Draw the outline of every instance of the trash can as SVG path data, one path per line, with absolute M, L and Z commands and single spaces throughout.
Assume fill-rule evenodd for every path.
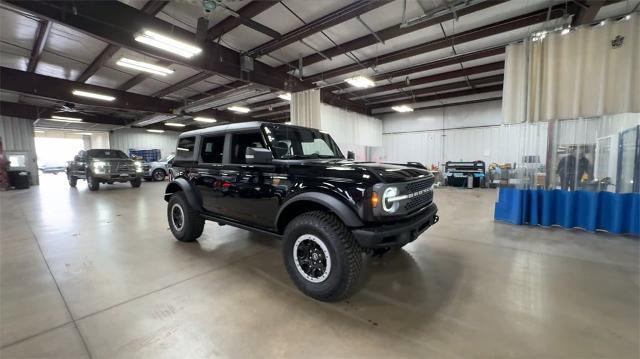
M 8 171 L 9 185 L 14 187 L 16 189 L 28 189 L 30 186 L 30 181 L 31 175 L 29 171 L 19 170 L 15 170 L 13 171 Z

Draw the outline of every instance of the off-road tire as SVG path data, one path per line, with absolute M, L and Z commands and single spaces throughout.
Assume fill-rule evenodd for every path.
M 77 184 L 77 178 L 75 176 L 71 175 L 67 175 L 69 184 L 71 188 L 72 187 L 75 188 Z
M 142 182 L 142 180 L 141 178 L 137 178 L 135 179 L 130 181 L 130 183 L 133 188 L 137 188 L 141 186 Z
M 166 176 L 166 172 L 162 169 L 157 169 L 152 172 L 152 180 L 155 181 L 164 181 L 164 180 Z
M 167 209 L 167 219 L 172 233 L 177 240 L 183 242 L 192 242 L 201 236 L 203 231 L 205 222 L 196 209 L 192 208 L 186 199 L 185 195 L 181 192 L 177 192 L 170 197 Z M 177 228 L 172 218 L 172 211 L 175 206 L 179 206 L 182 210 L 183 220 L 183 224 L 181 228 Z
M 90 172 L 87 172 L 86 177 L 87 185 L 90 191 L 97 191 L 99 190 L 100 184 L 99 180 L 93 177 Z
M 286 269 L 294 283 L 300 291 L 317 300 L 329 302 L 341 300 L 353 294 L 359 283 L 362 270 L 362 252 L 349 229 L 343 224 L 339 218 L 332 214 L 324 211 L 312 211 L 297 216 L 288 224 L 285 230 L 282 250 Z M 296 266 L 293 251 L 297 239 L 306 234 L 310 234 L 320 239 L 328 249 L 331 262 L 331 267 L 328 277 L 321 282 L 315 283 L 303 277 Z

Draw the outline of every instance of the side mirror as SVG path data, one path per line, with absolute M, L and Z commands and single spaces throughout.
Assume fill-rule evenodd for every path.
M 74 161 L 79 162 L 81 161 L 81 157 L 77 155 L 75 156 L 74 157 Z
M 348 151 L 347 154 L 347 160 L 355 160 L 355 153 L 352 151 Z
M 255 147 L 247 147 L 245 153 L 245 159 L 247 164 L 271 164 L 273 159 L 272 155 L 271 150 L 265 148 Z

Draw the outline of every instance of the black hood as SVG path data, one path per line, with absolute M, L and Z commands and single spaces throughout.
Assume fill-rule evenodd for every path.
M 318 173 L 325 175 L 329 174 L 330 177 L 338 178 L 361 179 L 363 175 L 368 175 L 376 182 L 394 183 L 412 181 L 421 178 L 433 176 L 430 172 L 424 169 L 395 164 L 370 162 L 357 162 L 346 160 L 326 160 L 317 159 L 313 160 L 305 160 L 294 163 L 305 166 L 322 167 L 322 171 Z M 313 171 L 307 175 L 314 175 Z

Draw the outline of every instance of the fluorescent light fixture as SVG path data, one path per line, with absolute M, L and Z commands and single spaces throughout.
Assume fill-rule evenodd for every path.
M 194 120 L 195 121 L 207 123 L 213 123 L 217 122 L 217 120 L 213 118 L 201 117 L 195 117 Z
M 165 122 L 164 125 L 174 127 L 185 127 L 186 125 L 181 123 L 169 122 Z
M 145 131 L 153 133 L 162 133 L 166 132 L 164 130 L 156 129 L 148 129 Z
M 81 122 L 84 120 L 81 118 L 71 117 L 55 115 L 52 115 L 52 118 L 49 120 L 61 120 L 61 122 Z
M 75 133 L 79 135 L 85 135 L 90 136 L 93 134 L 89 132 L 77 132 L 79 133 Z
M 45 133 L 45 131 L 43 130 L 34 130 L 34 133 Z
M 355 77 L 346 79 L 345 82 L 346 82 L 355 87 L 362 88 L 367 88 L 374 87 L 375 83 L 370 79 L 366 77 L 362 76 L 357 76 Z
M 115 97 L 101 94 L 78 90 L 73 90 L 72 93 L 77 96 L 92 98 L 107 101 L 111 101 L 115 100 Z
M 135 40 L 142 43 L 170 52 L 186 58 L 190 58 L 200 53 L 202 49 L 198 47 L 182 42 L 149 30 L 144 30 L 142 34 L 135 37 Z
M 394 106 L 391 108 L 395 111 L 402 113 L 408 112 L 412 112 L 415 110 L 409 106 L 405 105 L 402 105 L 398 106 Z
M 246 113 L 250 112 L 250 109 L 246 107 L 238 106 L 232 106 L 227 108 L 228 110 L 239 113 Z
M 277 96 L 282 99 L 287 101 L 291 101 L 292 96 L 291 93 L 283 93 L 285 94 L 281 94 Z
M 604 26 L 606 24 L 606 20 L 602 20 L 599 24 L 600 26 Z
M 179 151 L 182 151 L 189 152 L 190 150 L 186 148 L 179 147 L 175 148 Z
M 569 33 L 572 30 L 568 27 L 566 28 L 565 28 L 561 31 L 561 35 L 565 35 Z
M 130 68 L 162 76 L 165 76 L 174 72 L 172 69 L 166 67 L 160 66 L 153 64 L 123 57 L 115 63 L 121 66 Z

